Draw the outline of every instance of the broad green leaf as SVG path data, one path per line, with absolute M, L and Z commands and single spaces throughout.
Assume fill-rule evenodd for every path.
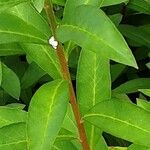
M 9 94 L 14 98 L 17 99 L 19 99 L 20 93 L 20 83 L 19 79 L 15 73 L 12 71 L 14 70 L 12 70 L 5 65 L 6 64 L 1 63 L 1 82 L 2 80 L 1 85 L 1 87 Z
M 91 108 L 98 103 L 104 100 L 112 98 L 111 97 L 111 82 L 110 75 L 109 62 L 108 60 L 93 52 L 83 49 L 81 52 L 79 61 L 78 65 L 77 78 L 77 97 L 81 114 L 82 114 L 82 116 Z
M 148 0 L 130 0 L 127 6 L 129 7 L 127 8 L 130 8 L 136 11 L 138 11 L 142 13 L 149 14 L 150 14 L 150 1 Z
M 137 101 L 137 105 L 142 108 L 150 112 L 150 102 L 146 101 L 147 100 L 139 99 L 138 97 Z
M 29 25 L 35 28 L 39 31 L 44 34 L 45 37 L 49 37 L 51 36 L 51 32 L 49 26 L 47 22 L 35 9 L 30 3 L 23 3 L 21 4 L 16 6 L 9 10 L 9 13 L 19 18 L 25 22 Z
M 0 109 L 0 128 L 2 128 L 2 127 L 10 125 L 15 123 L 26 122 L 27 117 L 27 113 L 24 111 L 18 109 L 10 108 L 6 106 L 5 108 L 5 106 L 1 106 Z
M 7 12 L 0 13 L 0 35 L 1 33 L 0 39 L 0 43 L 20 42 L 31 43 L 39 43 L 46 44 L 50 35 L 50 31 L 46 32 L 49 28 L 47 23 L 46 22 L 36 11 L 29 3 L 25 3 L 14 7 Z M 39 28 L 42 27 L 41 29 Z
M 113 90 L 114 92 L 121 93 L 130 93 L 137 92 L 139 88 L 140 89 L 145 89 L 150 88 L 150 78 L 138 78 L 136 79 L 130 80 L 122 84 Z
M 20 44 L 14 43 L 10 43 L 12 44 L 0 44 L 0 56 L 4 56 L 15 55 L 23 55 L 24 53 L 22 49 L 19 45 Z
M 21 80 L 21 85 L 22 89 L 25 89 L 31 86 L 37 82 L 40 78 L 46 74 L 38 65 L 33 62 L 34 63 L 31 63 L 28 67 Z
M 130 146 L 129 146 L 127 150 L 150 150 L 150 148 L 139 145 L 133 144 Z
M 56 53 L 56 51 L 49 46 L 40 45 L 34 44 L 22 44 L 22 47 L 24 51 L 25 51 L 27 55 L 29 55 L 32 60 L 36 63 L 47 73 L 53 78 L 55 79 L 62 78 L 60 67 L 60 66 Z
M 104 100 L 112 98 L 111 97 L 111 86 L 110 69 L 109 60 L 108 60 L 93 52 L 83 49 L 81 52 L 79 61 L 78 65 L 77 78 L 77 97 L 80 111 L 82 116 L 89 111 L 90 107 L 91 108 L 98 103 Z M 100 137 L 101 130 L 100 130 L 88 123 L 85 123 L 86 130 L 89 141 L 89 145 L 91 146 L 91 149 L 94 149 L 95 145 L 97 144 L 98 140 Z
M 137 43 L 141 44 L 142 45 L 148 46 L 149 48 L 150 42 L 150 32 L 145 31 L 144 29 L 140 27 L 136 27 L 131 25 L 123 25 L 123 24 L 119 26 L 119 28 L 122 34 L 126 37 L 136 42 Z
M 27 143 L 26 136 L 26 124 L 24 123 L 16 123 L 18 124 L 14 124 L 1 128 L 0 131 L 0 150 L 24 150 L 28 149 L 26 147 Z
M 117 99 L 113 99 L 109 101 L 105 101 L 98 104 L 89 111 L 83 118 L 83 119 L 88 121 L 94 125 L 101 128 L 106 132 L 111 134 L 117 137 L 127 140 L 136 144 L 137 144 L 150 147 L 150 126 L 149 122 L 150 118 L 150 113 L 142 109 L 131 103 L 125 102 L 121 100 Z
M 145 65 L 150 69 L 150 62 Z
M 146 95 L 150 97 L 150 89 L 140 89 L 139 91 Z
M 43 150 L 50 149 L 52 146 L 54 142 L 61 127 L 67 110 L 68 100 L 69 100 L 68 85 L 66 81 L 57 80 L 52 82 L 51 82 L 44 85 L 38 90 L 32 98 L 29 108 L 29 112 L 28 121 L 27 125 L 28 139 L 30 142 L 28 144 L 29 149 L 34 150 Z
M 65 41 L 71 40 L 78 44 L 80 46 L 85 49 L 87 49 L 100 54 L 103 57 L 109 59 L 128 65 L 132 66 L 137 67 L 136 62 L 132 54 L 132 53 L 124 39 L 115 26 L 105 14 L 103 11 L 96 8 L 92 6 L 79 6 L 74 13 L 74 16 L 70 18 L 65 18 L 62 25 L 59 26 L 57 30 L 57 35 L 58 39 L 62 42 L 67 42 Z M 91 18 L 90 22 L 89 18 Z
M 44 44 L 48 42 L 47 41 L 48 37 L 47 37 L 42 33 L 30 25 L 29 25 L 25 22 L 16 16 L 13 15 L 6 12 L 2 13 L 0 13 L 0 43 L 20 42 L 33 43 L 40 43 Z
M 16 1 L 12 0 L 1 0 L 0 3 L 0 12 L 10 8 L 21 3 L 29 1 L 30 0 L 14 0 Z

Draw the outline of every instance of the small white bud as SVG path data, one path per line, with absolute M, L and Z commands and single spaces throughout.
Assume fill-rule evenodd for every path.
M 59 42 L 55 40 L 54 36 L 52 36 L 49 40 L 49 44 L 55 49 L 57 49 L 58 43 Z

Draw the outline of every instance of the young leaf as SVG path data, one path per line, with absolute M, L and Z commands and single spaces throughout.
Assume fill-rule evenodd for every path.
M 125 102 L 121 100 L 117 99 L 113 99 L 109 101 L 102 102 L 98 104 L 90 110 L 88 114 L 87 114 L 82 118 L 97 126 L 103 129 L 104 131 L 109 133 L 113 135 L 124 139 L 135 143 L 141 145 L 150 147 L 150 126 L 149 122 L 150 118 L 150 113 L 140 108 L 135 105 L 128 102 Z
M 62 42 L 67 42 L 65 41 L 71 40 L 75 42 L 83 48 L 86 49 L 93 51 L 100 54 L 103 57 L 109 59 L 131 66 L 137 67 L 136 62 L 132 54 L 132 53 L 124 39 L 115 26 L 105 14 L 102 10 L 96 9 L 95 7 L 91 6 L 79 6 L 74 13 L 73 17 L 69 18 L 65 18 L 62 25 L 59 26 L 57 30 L 57 35 L 58 39 Z M 88 17 L 87 15 L 88 12 Z M 90 17 L 90 22 L 89 20 Z
M 137 92 L 139 88 L 140 89 L 145 89 L 150 88 L 150 78 L 139 78 L 131 80 L 130 80 L 125 83 L 122 84 L 113 90 L 114 92 L 121 93 L 127 93 L 125 94 L 130 93 Z
M 9 94 L 14 98 L 17 99 L 19 99 L 20 93 L 20 83 L 19 79 L 15 73 L 9 68 L 5 65 L 6 64 L 1 63 L 1 87 Z
M 31 59 L 35 62 L 47 73 L 53 78 L 56 79 L 58 79 L 62 77 L 60 67 L 56 53 L 56 51 L 49 46 L 40 45 L 34 44 L 22 44 L 22 47 L 24 51 L 25 51 L 27 55 L 29 55 Z
M 49 149 L 51 148 L 53 144 L 62 125 L 65 114 L 67 110 L 68 101 L 69 97 L 68 90 L 68 85 L 66 81 L 57 80 L 52 82 L 51 82 L 44 85 L 36 92 L 31 101 L 29 108 L 29 114 L 27 126 L 28 138 L 29 142 L 28 145 L 29 149 L 36 150 L 44 150 Z
M 0 3 L 0 12 L 12 7 L 21 3 L 29 1 L 30 0 L 14 0 L 16 1 L 12 0 L 1 0 Z
M 89 111 L 90 107 L 91 108 L 98 103 L 104 100 L 112 98 L 111 97 L 111 86 L 110 69 L 109 60 L 106 59 L 95 53 L 91 51 L 85 50 L 83 49 L 81 52 L 78 66 L 77 77 L 77 97 L 79 105 L 79 108 L 82 116 Z M 89 144 L 92 150 L 93 149 L 94 149 L 100 137 L 101 130 L 98 129 L 90 124 L 85 122 L 85 124 L 87 135 L 89 140 Z
M 0 131 L 0 150 L 24 150 L 28 149 L 26 147 L 27 143 L 26 136 L 26 124 L 24 123 L 16 123 L 18 124 L 14 124 L 1 128 Z
M 0 109 L 0 128 L 2 128 L 2 127 L 10 125 L 15 123 L 26 122 L 27 117 L 27 113 L 24 111 L 18 109 L 10 108 L 6 106 L 7 107 L 1 106 Z

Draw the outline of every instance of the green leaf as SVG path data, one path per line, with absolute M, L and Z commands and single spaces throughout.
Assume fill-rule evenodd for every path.
M 14 70 L 12 70 L 5 65 L 6 64 L 1 63 L 1 82 L 2 80 L 1 85 L 1 87 L 9 94 L 14 98 L 17 99 L 19 99 L 20 93 L 20 83 L 19 79 L 15 73 L 12 71 Z
M 96 8 L 92 6 L 79 6 L 74 13 L 73 17 L 69 18 L 65 18 L 62 25 L 59 26 L 57 30 L 57 35 L 58 39 L 62 42 L 67 42 L 65 41 L 71 40 L 75 42 L 80 46 L 85 49 L 87 49 L 100 54 L 103 57 L 109 59 L 131 66 L 137 67 L 136 62 L 133 56 L 131 51 L 126 43 L 124 39 L 115 26 L 105 14 L 103 11 Z M 89 20 L 90 17 L 90 22 Z M 108 32 L 103 32 L 106 31 Z
M 56 51 L 49 46 L 40 45 L 34 44 L 22 44 L 22 47 L 24 51 L 25 51 L 27 55 L 29 55 L 32 60 L 36 63 L 47 73 L 53 78 L 55 79 L 62 78 L 60 67 L 60 66 L 56 53 Z
M 30 64 L 24 74 L 21 80 L 21 85 L 22 89 L 26 89 L 36 83 L 40 78 L 46 74 L 38 65 L 33 62 L 33 63 Z
M 39 12 L 41 12 L 43 10 L 44 6 L 44 1 L 46 0 L 31 0 L 33 3 L 35 7 L 38 11 Z
M 38 90 L 32 98 L 29 108 L 29 114 L 28 121 L 27 125 L 28 139 L 30 142 L 28 144 L 29 149 L 34 150 L 38 149 L 39 150 L 44 150 L 49 149 L 51 148 L 53 144 L 62 125 L 67 109 L 67 107 L 69 100 L 68 85 L 66 81 L 57 80 L 52 82 L 51 82 L 44 85 Z
M 52 0 L 53 3 L 61 6 L 64 6 L 66 2 L 66 0 Z
M 150 89 L 140 89 L 139 91 L 146 95 L 150 97 Z
M 137 27 L 130 25 L 123 25 L 123 24 L 119 26 L 119 28 L 122 34 L 126 37 L 136 42 L 137 43 L 138 43 L 145 46 L 149 47 L 150 43 L 150 32 L 148 32 L 141 27 Z
M 15 55 L 23 55 L 24 53 L 21 47 L 16 43 L 11 43 L 9 44 L 0 44 L 0 56 L 4 56 Z
M 98 103 L 104 100 L 112 98 L 111 97 L 111 86 L 110 69 L 109 60 L 106 59 L 95 53 L 94 52 L 83 49 L 81 52 L 79 61 L 78 65 L 77 78 L 76 77 L 77 83 L 77 96 L 80 112 L 82 116 L 89 111 L 90 107 L 91 108 Z M 97 143 L 100 136 L 101 130 L 98 129 L 90 124 L 85 122 L 85 124 L 87 135 L 89 140 L 89 144 L 92 150 L 93 149 L 94 149 Z M 85 70 L 86 68 L 86 72 Z
M 150 14 L 150 1 L 148 0 L 130 0 L 127 6 L 129 7 L 127 8 L 130 8 L 136 11 L 138 11 L 142 13 L 149 14 Z
M 10 125 L 15 123 L 26 122 L 27 117 L 27 113 L 24 111 L 18 109 L 10 108 L 6 106 L 7 107 L 1 106 L 0 109 L 0 128 L 2 128 L 2 127 Z
M 45 44 L 49 43 L 47 42 L 50 35 L 47 33 L 51 33 L 49 32 L 48 31 L 45 35 L 45 30 L 47 31 L 48 30 L 48 26 L 44 19 L 37 13 L 35 9 L 34 9 L 27 3 L 22 5 L 22 4 L 15 7 L 11 9 L 7 12 L 0 13 L 0 35 L 1 33 L 0 39 L 0 43 L 20 42 L 31 43 L 40 43 Z M 40 29 L 38 28 L 42 26 L 44 28 Z M 38 25 L 37 23 L 42 23 Z M 33 13 L 33 14 L 30 13 L 34 12 Z M 25 13 L 24 14 L 24 15 L 21 14 Z M 27 17 L 30 16 L 32 17 Z M 44 32 L 41 31 L 43 31 L 44 29 Z M 27 10 L 29 11 L 26 11 Z
M 117 99 L 113 99 L 109 101 L 105 101 L 98 104 L 89 111 L 89 113 L 84 116 L 83 119 L 88 121 L 96 126 L 101 128 L 106 132 L 111 134 L 117 137 L 127 140 L 136 144 L 137 144 L 150 147 L 150 126 L 149 122 L 150 118 L 150 113 L 140 108 L 135 105 L 128 102 L 125 102 L 121 100 Z
M 110 147 L 109 150 L 127 150 L 127 148 L 125 147 Z
M 63 122 L 62 127 L 63 128 L 69 131 L 77 136 L 79 136 L 78 133 L 78 131 L 76 123 L 74 116 L 73 111 L 70 104 L 68 105 L 68 109 L 65 117 Z
M 139 99 L 138 97 L 137 101 L 137 105 L 142 108 L 150 112 L 150 102 L 146 101 L 147 100 Z
M 111 77 L 113 83 L 122 73 L 126 67 L 127 66 L 125 66 L 121 64 L 114 64 L 116 65 L 111 65 Z
M 9 13 L 19 18 L 25 22 L 29 25 L 35 28 L 43 34 L 44 34 L 45 37 L 49 37 L 51 36 L 51 32 L 49 26 L 49 25 L 45 19 L 39 14 L 31 4 L 32 3 L 24 3 L 19 5 L 18 5 L 14 7 L 9 10 Z
M 1 128 L 0 131 L 0 150 L 26 150 L 27 141 L 26 140 L 26 124 L 24 123 L 16 123 L 18 124 L 14 124 Z
M 30 0 L 14 0 L 16 1 L 12 0 L 1 0 L 0 3 L 0 12 L 10 8 L 21 3 L 29 1 Z
M 137 149 L 142 150 L 150 150 L 150 148 L 139 145 L 133 144 L 130 146 L 129 146 L 127 150 L 139 150 Z
M 21 110 L 25 108 L 25 105 L 20 103 L 13 103 L 5 105 L 5 107 L 13 108 L 17 109 L 21 109 Z
M 150 78 L 138 78 L 136 79 L 130 80 L 122 84 L 113 90 L 114 92 L 121 93 L 130 93 L 137 92 L 139 88 L 140 89 L 145 89 L 150 88 Z
M 119 13 L 118 14 L 110 15 L 109 17 L 111 20 L 116 26 L 117 27 L 118 27 L 122 19 L 123 15 Z

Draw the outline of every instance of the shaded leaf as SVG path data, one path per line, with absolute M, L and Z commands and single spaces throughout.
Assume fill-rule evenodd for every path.
M 137 92 L 139 88 L 140 89 L 145 89 L 150 88 L 150 78 L 138 78 L 136 79 L 130 80 L 122 84 L 113 90 L 114 92 L 121 93 L 130 93 Z
M 14 70 L 12 70 L 6 66 L 6 65 L 2 63 L 1 66 L 1 82 L 2 80 L 1 85 L 1 87 L 9 94 L 14 98 L 17 99 L 19 99 L 20 93 L 20 82 L 18 76 L 12 71 Z
M 136 11 L 138 11 L 142 13 L 149 14 L 150 14 L 150 1 L 148 0 L 130 0 L 127 6 L 129 7 L 127 8 L 130 8 Z

